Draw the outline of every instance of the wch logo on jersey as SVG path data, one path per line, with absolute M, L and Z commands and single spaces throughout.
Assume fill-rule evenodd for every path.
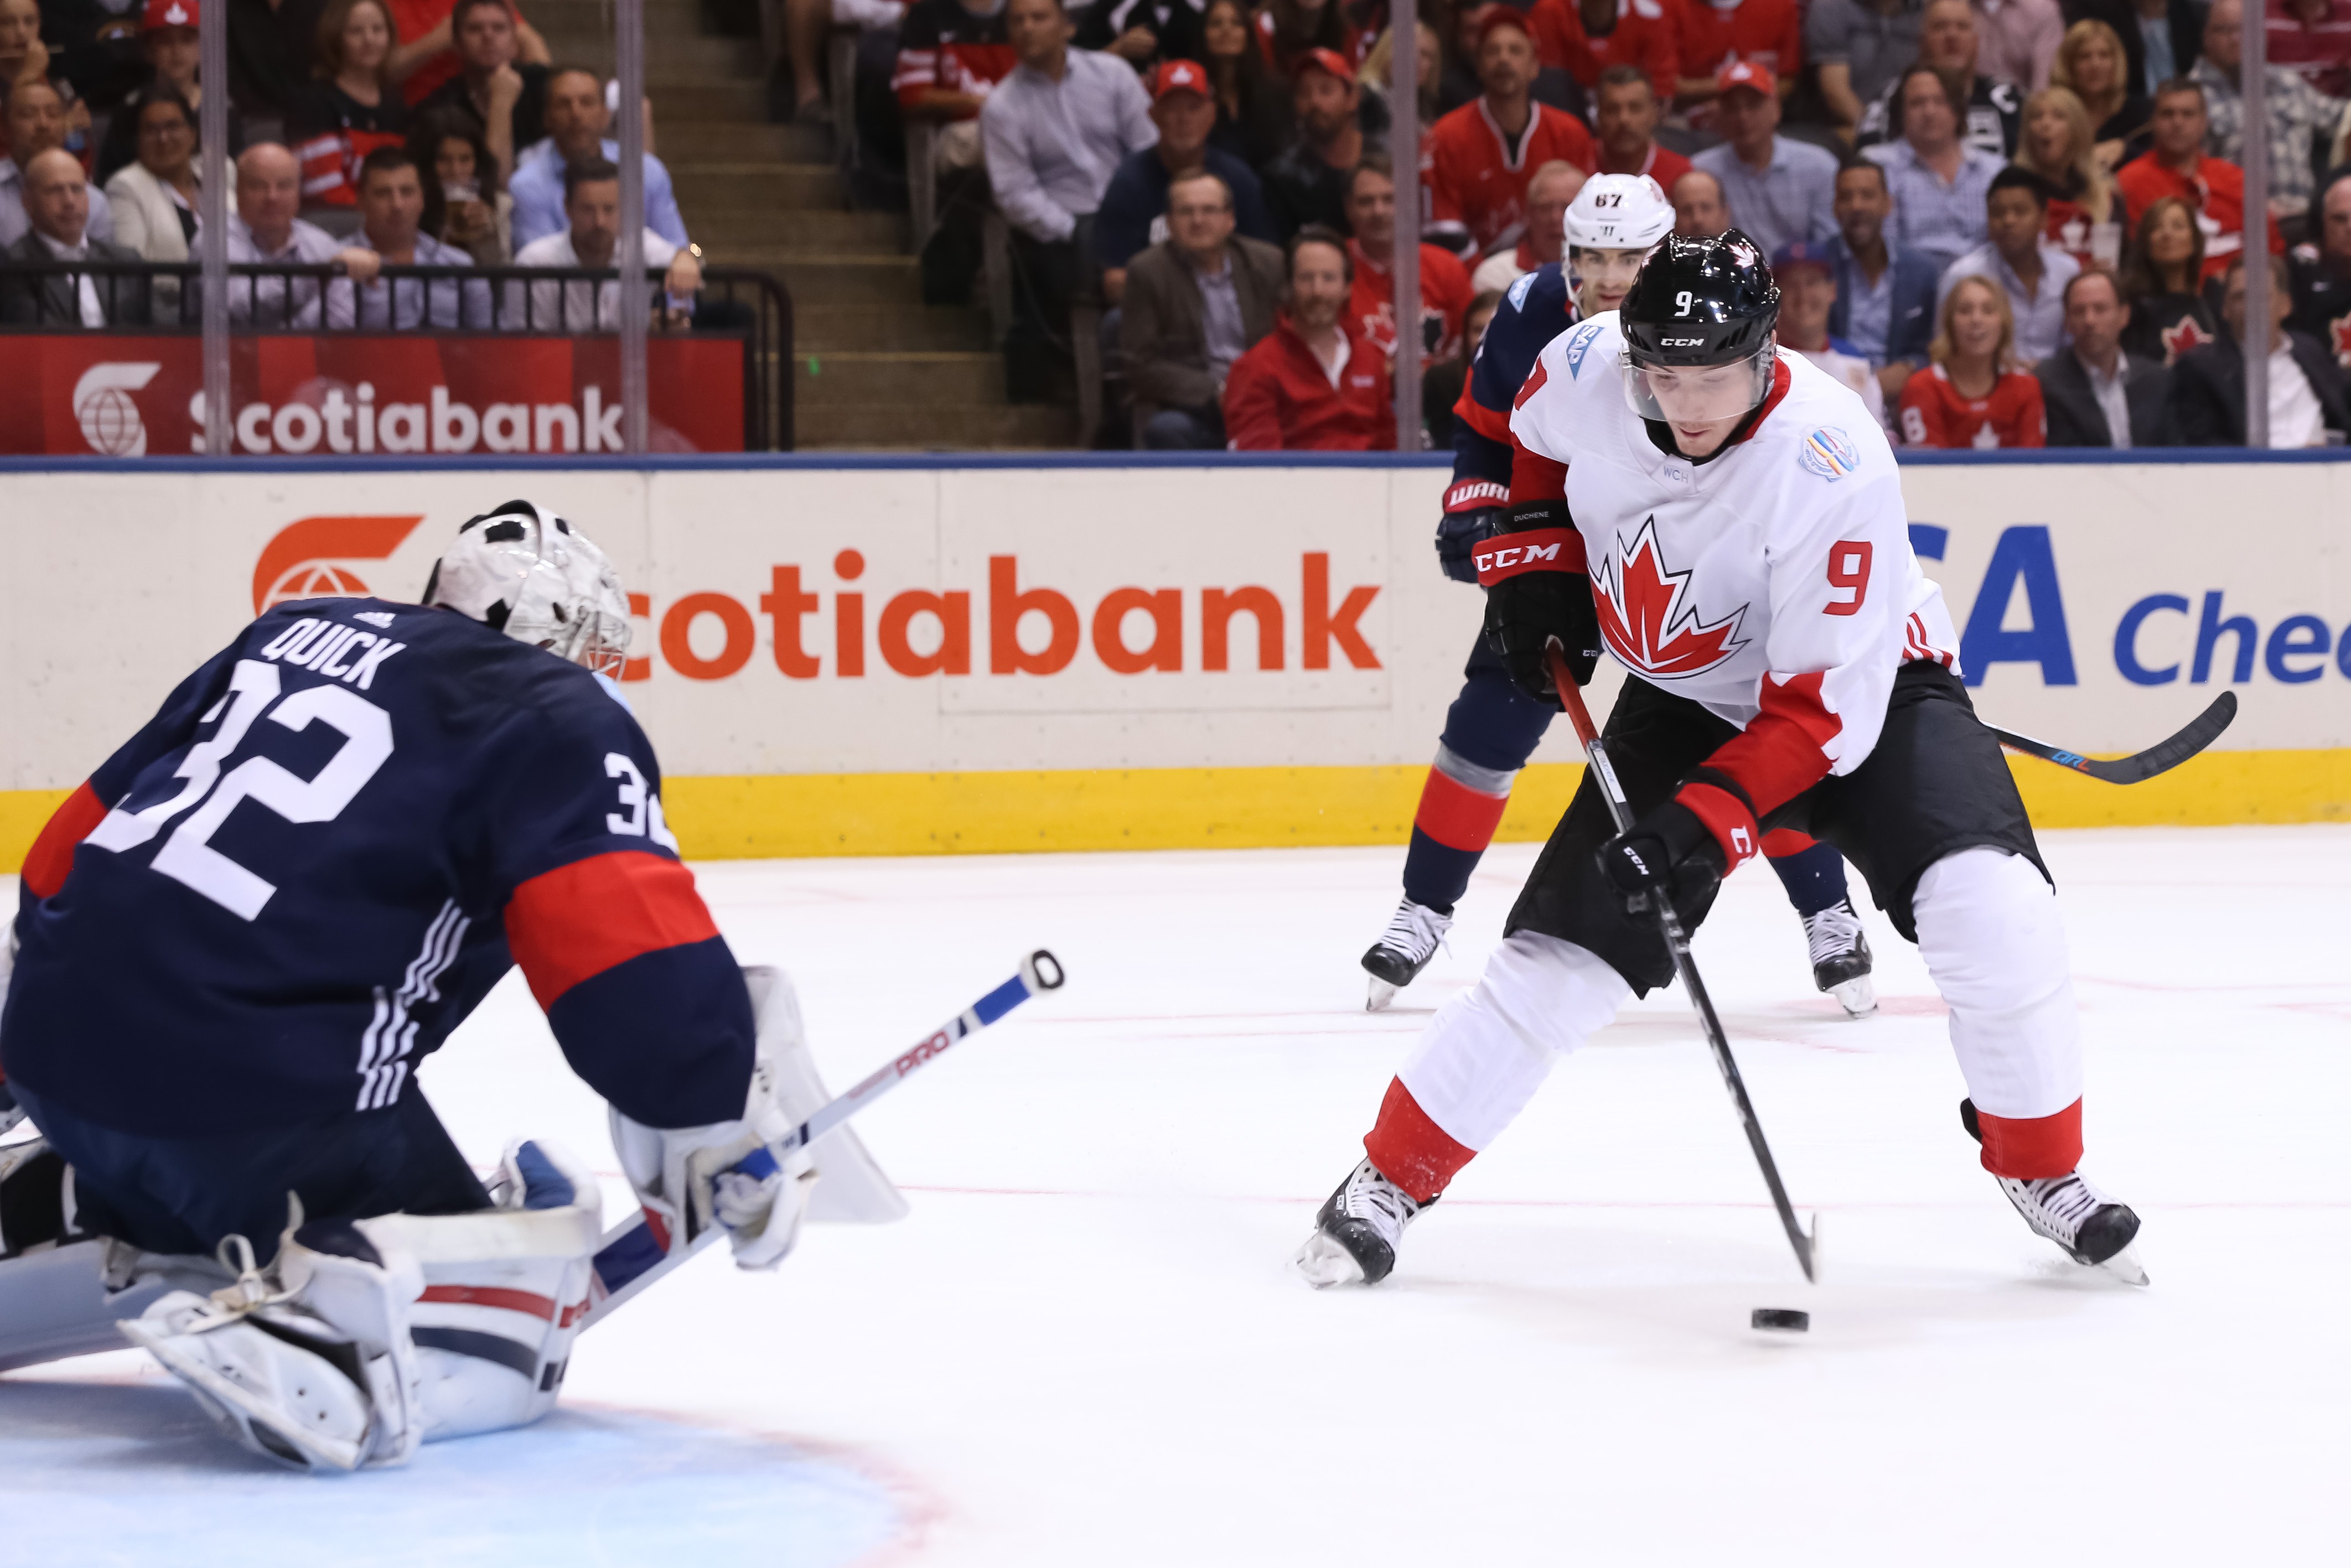
M 423 519 L 421 514 L 402 515 L 325 515 L 299 519 L 277 534 L 259 555 L 253 579 L 253 599 L 256 614 L 287 600 L 335 597 L 367 597 L 374 590 L 345 564 L 388 559 Z
M 1799 462 L 1803 469 L 1833 483 L 1856 472 L 1860 464 L 1859 454 L 1846 431 L 1837 427 L 1823 427 L 1812 431 L 1800 451 Z
M 1695 676 L 1721 664 L 1747 645 L 1738 635 L 1747 605 L 1711 623 L 1704 622 L 1687 595 L 1689 571 L 1675 572 L 1664 562 L 1653 517 L 1646 520 L 1634 541 L 1598 563 L 1593 573 L 1594 599 L 1603 634 L 1614 654 L 1630 668 L 1645 675 L 1671 678 Z

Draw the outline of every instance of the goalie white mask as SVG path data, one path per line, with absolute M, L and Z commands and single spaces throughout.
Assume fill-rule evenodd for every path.
M 554 512 L 525 499 L 506 503 L 468 521 L 432 570 L 422 602 L 449 607 L 522 641 L 617 680 L 632 637 L 628 602 L 619 576 L 599 547 Z

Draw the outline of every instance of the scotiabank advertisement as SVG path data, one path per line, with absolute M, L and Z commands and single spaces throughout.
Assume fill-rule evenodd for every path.
M 618 340 L 610 337 L 458 337 L 421 334 L 404 337 L 269 337 L 232 338 L 233 439 L 236 454 L 326 459 L 360 455 L 610 452 L 622 451 Z M 199 337 L 11 336 L 3 338 L 9 373 L 0 379 L 0 453 L 120 457 L 184 454 L 204 451 L 203 349 Z M 656 452 L 741 452 L 744 445 L 744 345 L 738 339 L 653 337 L 648 344 L 650 444 Z
M 798 464 L 738 470 L 13 474 L 0 532 L 0 626 L 15 676 L 0 698 L 0 789 L 69 787 L 143 721 L 172 685 L 270 602 L 325 593 L 415 597 L 438 551 L 465 518 L 514 494 L 543 499 L 604 545 L 627 580 L 639 618 L 626 689 L 672 776 L 956 774 L 1065 770 L 1421 768 L 1429 759 L 1480 623 L 1480 594 L 1440 576 L 1429 542 L 1446 475 L 1440 468 L 834 469 Z M 2320 754 L 2351 748 L 2351 466 L 2310 464 L 1919 466 L 1905 469 L 1916 548 L 1949 598 L 1974 700 L 1986 719 L 2086 753 L 2136 752 L 2170 734 L 2226 689 L 2242 707 L 2217 750 Z M 1565 726 L 1554 726 L 1536 761 L 1578 760 Z

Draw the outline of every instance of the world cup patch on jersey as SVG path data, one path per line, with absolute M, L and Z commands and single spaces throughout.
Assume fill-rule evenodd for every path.
M 1613 653 L 1632 670 L 1649 677 L 1683 678 L 1699 675 L 1727 661 L 1747 645 L 1738 632 L 1749 607 L 1745 603 L 1712 622 L 1704 621 L 1688 597 L 1689 570 L 1675 572 L 1665 559 L 1651 516 L 1628 546 L 1622 542 L 1594 566 L 1592 576 L 1594 602 L 1602 632 Z
M 1833 483 L 1856 472 L 1860 462 L 1857 451 L 1845 431 L 1834 427 L 1823 427 L 1811 431 L 1800 450 L 1800 465 L 1807 471 Z
M 1513 310 L 1522 310 L 1528 296 L 1536 280 L 1536 274 L 1531 271 L 1521 275 L 1510 285 L 1507 295 L 1508 300 Z
M 1581 368 L 1593 342 L 1604 329 L 1600 324 L 1594 322 L 1584 324 L 1574 330 L 1564 349 L 1564 359 L 1573 379 L 1580 379 Z

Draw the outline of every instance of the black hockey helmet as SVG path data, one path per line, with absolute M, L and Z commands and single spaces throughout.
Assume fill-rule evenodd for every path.
M 1646 365 L 1704 367 L 1729 363 L 1753 356 L 1776 327 L 1781 295 L 1761 249 L 1739 229 L 1733 228 L 1716 237 L 1671 236 L 1646 260 L 1620 309 L 1620 324 L 1633 358 Z

